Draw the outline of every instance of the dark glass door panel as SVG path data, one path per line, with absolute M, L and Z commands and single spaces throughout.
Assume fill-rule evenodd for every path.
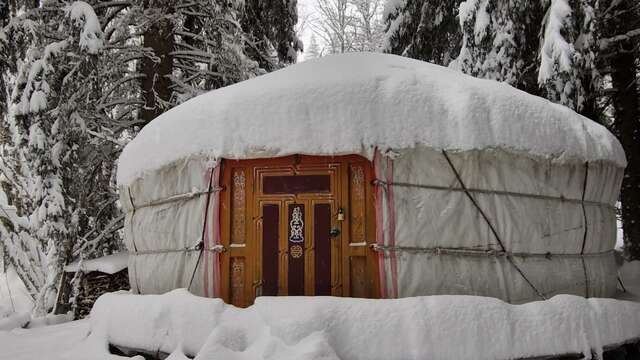
M 262 272 L 263 278 L 262 291 L 262 295 L 267 296 L 278 296 L 278 268 L 279 230 L 280 221 L 279 216 L 279 206 L 274 204 L 264 204 L 262 207 L 263 220 L 262 227 Z
M 288 245 L 288 296 L 295 296 L 304 295 L 304 281 L 305 275 L 304 271 L 305 265 L 304 257 L 305 239 L 305 226 L 304 222 L 305 216 L 305 208 L 303 204 L 290 204 L 288 207 L 288 237 L 287 241 Z
M 328 193 L 331 191 L 330 186 L 330 175 L 285 175 L 283 176 L 265 176 L 263 179 L 263 194 L 269 195 L 282 194 L 315 193 Z
M 315 263 L 315 295 L 331 295 L 331 239 L 330 235 L 331 219 L 331 215 L 330 204 L 316 204 L 314 207 L 314 227 L 313 231 L 314 235 Z

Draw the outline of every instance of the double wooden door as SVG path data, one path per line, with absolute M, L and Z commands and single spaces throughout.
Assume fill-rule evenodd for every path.
M 376 258 L 369 246 L 374 240 L 373 193 L 371 187 L 371 166 L 367 160 L 358 156 L 329 157 L 291 156 L 283 158 L 241 161 L 225 161 L 223 170 L 222 219 L 222 241 L 225 248 L 222 264 L 222 293 L 224 300 L 238 306 L 249 306 L 257 296 L 299 295 L 316 296 L 322 295 L 370 297 L 377 295 Z

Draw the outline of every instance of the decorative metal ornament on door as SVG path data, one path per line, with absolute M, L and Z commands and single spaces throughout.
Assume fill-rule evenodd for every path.
M 303 253 L 303 248 L 299 245 L 294 245 L 290 247 L 290 252 L 291 256 L 295 259 L 297 259 L 301 257 Z
M 288 243 L 288 249 L 287 291 L 287 295 L 294 296 L 305 295 L 305 250 L 304 246 L 305 238 L 304 234 L 305 230 L 305 225 L 304 220 L 306 210 L 304 204 L 295 204 L 289 204 L 288 213 L 289 226 Z
M 304 222 L 302 218 L 302 211 L 300 206 L 295 206 L 293 210 L 291 217 L 290 226 L 290 234 L 289 241 L 293 243 L 304 243 Z

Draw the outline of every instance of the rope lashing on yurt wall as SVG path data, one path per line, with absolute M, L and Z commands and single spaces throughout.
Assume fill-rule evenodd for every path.
M 169 203 L 181 201 L 185 201 L 193 199 L 193 198 L 205 195 L 209 198 L 210 194 L 216 192 L 222 191 L 225 187 L 210 187 L 206 190 L 193 191 L 186 193 L 179 194 L 173 195 L 167 198 L 159 199 L 136 206 L 132 203 L 133 211 L 138 210 L 142 208 L 163 205 Z
M 465 189 L 460 187 L 455 187 L 432 185 L 415 184 L 400 182 L 394 182 L 390 185 L 397 187 L 420 188 L 434 190 L 476 193 L 480 194 L 499 195 L 528 198 L 535 199 L 557 201 L 567 203 L 572 203 L 606 208 L 615 211 L 615 207 L 609 204 L 600 202 L 569 198 L 561 196 L 555 197 L 556 196 L 533 194 L 521 193 L 498 190 L 493 190 L 469 188 Z M 374 180 L 374 184 L 389 185 L 386 181 L 378 179 Z
M 135 262 L 131 262 L 130 266 L 128 270 L 132 275 L 133 281 L 130 281 L 132 287 L 135 287 L 134 292 L 136 293 L 140 293 L 140 290 L 138 282 Z M 131 220 L 135 215 L 136 210 L 134 201 L 133 196 L 131 192 L 131 188 L 127 186 L 127 192 L 130 204 L 132 209 L 131 212 Z M 133 234 L 131 234 L 130 238 L 133 246 L 134 252 L 138 251 Z
M 128 195 L 132 210 L 131 211 L 132 215 L 132 219 L 135 214 L 137 208 L 136 207 L 134 201 L 133 196 L 131 192 L 131 188 L 129 187 L 127 187 L 127 191 Z M 137 247 L 135 243 L 135 240 L 133 236 L 131 236 L 131 239 L 134 250 L 137 251 Z
M 465 193 L 470 200 L 479 212 L 486 222 L 499 245 L 502 251 L 506 253 L 506 249 L 501 239 L 492 223 L 488 217 L 484 212 L 470 192 L 466 191 L 466 187 L 460 175 L 447 154 L 445 150 L 442 150 L 442 153 L 462 188 L 465 189 Z M 530 286 L 536 293 L 541 299 L 546 300 L 546 298 L 528 278 L 520 268 L 507 253 L 506 259 L 513 265 L 516 270 L 522 277 Z
M 224 251 L 224 247 L 219 245 L 214 246 L 210 248 L 204 248 L 200 240 L 195 246 L 187 248 L 175 249 L 167 249 L 149 250 L 129 252 L 129 256 L 158 254 L 171 253 L 188 252 L 197 251 L 207 251 L 211 252 L 216 253 Z
M 608 255 L 614 253 L 614 249 L 601 252 L 584 254 L 549 253 L 529 253 L 491 250 L 456 248 L 440 247 L 428 248 L 424 247 L 398 246 L 393 247 L 384 245 L 372 244 L 371 248 L 376 251 L 400 251 L 412 253 L 421 253 L 437 255 L 455 255 L 466 256 L 489 257 L 508 257 L 531 258 L 544 258 L 548 259 L 557 258 L 574 258 L 597 257 Z
M 586 264 L 584 259 L 584 255 L 585 247 L 587 239 L 588 231 L 588 219 L 584 202 L 585 198 L 588 178 L 589 170 L 589 163 L 585 161 L 585 175 L 583 183 L 582 196 L 582 209 L 584 220 L 584 231 L 583 238 L 580 255 L 582 256 L 582 264 L 584 273 L 585 283 L 585 297 L 589 297 L 589 287 L 590 287 L 588 274 Z

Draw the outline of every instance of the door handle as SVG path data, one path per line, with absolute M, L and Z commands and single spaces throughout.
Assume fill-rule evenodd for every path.
M 261 280 L 256 280 L 258 281 L 254 281 L 252 285 L 253 285 L 254 289 L 254 297 L 258 297 L 262 295 L 263 281 Z
M 331 238 L 334 238 L 340 235 L 341 233 L 340 229 L 336 228 L 332 228 L 334 229 L 331 229 L 329 234 Z

